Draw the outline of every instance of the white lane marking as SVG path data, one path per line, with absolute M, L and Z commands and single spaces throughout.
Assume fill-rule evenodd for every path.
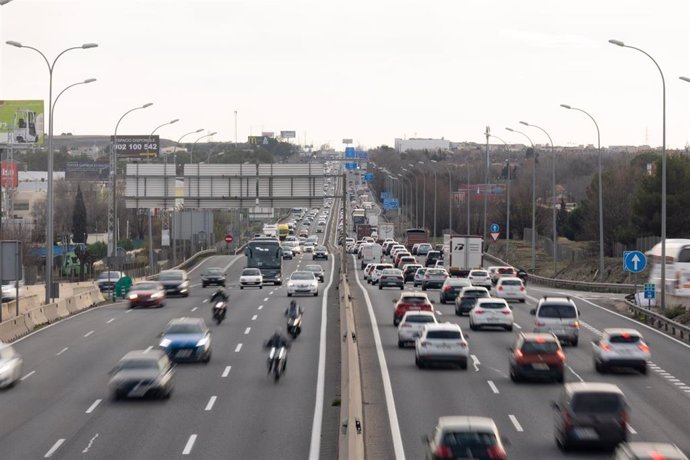
M 20 380 L 21 381 L 23 381 L 30 377 L 31 375 L 35 374 L 36 371 L 34 370 L 21 377 Z
M 190 310 L 193 312 L 197 310 L 199 308 L 195 306 L 196 307 L 194 307 Z
M 211 411 L 217 399 L 217 396 L 211 396 L 205 408 L 205 411 Z
M 274 291 L 270 291 L 269 295 L 273 295 L 274 293 Z
M 125 311 L 125 313 L 129 313 L 133 310 L 129 309 Z
M 493 381 L 489 380 L 487 382 L 491 389 L 494 394 L 499 394 L 499 390 L 498 389 L 494 383 Z
M 263 305 L 260 305 L 258 308 L 258 310 L 262 310 L 263 309 Z
M 56 352 L 56 356 L 59 356 L 65 352 L 69 349 L 69 347 L 65 347 L 57 353 Z
M 440 316 L 444 314 L 442 312 L 437 310 L 435 313 Z
M 566 367 L 581 381 L 579 382 L 584 382 L 584 379 L 576 372 L 574 370 L 570 365 L 566 364 Z
M 253 315 L 251 319 L 253 321 L 255 321 L 257 319 L 258 315 Z
M 244 334 L 247 335 L 248 335 L 251 329 L 251 327 L 247 327 L 245 330 Z
M 52 446 L 44 456 L 44 458 L 50 458 L 65 441 L 65 439 L 61 438 Z
M 264 302 L 268 301 L 268 297 L 267 297 L 263 299 Z
M 82 451 L 84 454 L 88 452 L 92 446 L 95 440 L 99 437 L 99 433 L 96 433 L 90 440 L 87 446 Z
M 632 434 L 634 435 L 638 433 L 637 432 L 632 426 L 628 424 L 627 426 L 627 430 Z
M 87 338 L 95 332 L 96 331 L 92 330 L 88 332 L 82 337 Z
M 226 366 L 222 374 L 221 375 L 222 378 L 227 378 L 231 370 L 231 366 Z
M 519 422 L 515 416 L 516 415 L 509 414 L 509 418 L 513 424 L 517 432 L 522 432 L 524 431 L 522 427 Z
M 153 347 L 152 346 L 148 346 L 145 350 L 145 352 L 147 352 L 151 351 Z
M 110 318 L 107 322 L 106 320 L 106 324 L 108 324 L 112 323 L 115 319 L 116 318 Z
M 479 370 L 478 366 L 481 364 L 476 355 L 471 355 L 472 362 L 475 369 L 475 372 L 478 372 Z
M 87 414 L 89 414 L 93 412 L 96 408 L 102 401 L 102 399 L 96 399 L 89 407 L 85 412 Z
M 405 456 L 393 393 L 390 376 L 387 367 L 385 355 L 382 347 L 378 324 L 374 312 L 372 304 L 367 291 L 360 281 L 359 271 L 354 254 L 352 257 L 355 263 L 355 279 L 364 296 L 372 327 L 379 364 L 381 371 L 384 388 L 386 403 L 394 450 L 394 455 L 397 460 L 404 460 Z M 312 436 L 312 443 L 315 441 Z
M 518 329 L 522 329 L 522 326 L 517 323 L 514 322 L 513 325 Z
M 209 301 L 209 299 L 205 299 L 201 302 L 204 303 L 208 303 Z
M 197 438 L 197 434 L 192 434 L 189 438 L 186 444 L 182 453 L 182 455 L 189 455 L 191 452 L 195 442 Z
M 235 351 L 236 353 L 240 351 L 242 347 L 242 343 L 240 343 L 236 346 Z
M 326 348 L 327 326 L 327 315 L 328 311 L 327 306 L 328 293 L 334 281 L 335 265 L 335 259 L 331 258 L 330 280 L 322 293 L 321 318 L 321 323 L 319 343 L 319 352 L 314 413 L 312 425 L 310 448 L 308 458 L 311 460 L 318 460 L 320 457 L 320 450 L 322 431 L 323 410 L 324 406 L 325 382 Z

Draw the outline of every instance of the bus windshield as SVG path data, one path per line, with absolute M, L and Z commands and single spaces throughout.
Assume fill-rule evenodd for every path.
M 246 249 L 247 263 L 247 268 L 271 268 L 275 269 L 281 267 L 281 247 L 278 241 L 272 241 L 253 241 L 248 244 Z

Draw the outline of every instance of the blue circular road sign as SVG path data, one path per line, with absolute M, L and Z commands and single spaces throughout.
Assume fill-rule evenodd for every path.
M 500 231 L 500 227 L 498 224 L 494 223 L 490 225 L 490 232 L 495 233 L 501 232 Z
M 638 273 L 643 271 L 646 267 L 647 263 L 647 259 L 644 253 L 640 251 L 628 251 L 624 253 L 624 270 L 633 273 Z

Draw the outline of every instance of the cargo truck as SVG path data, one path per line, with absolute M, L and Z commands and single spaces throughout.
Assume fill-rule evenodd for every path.
M 378 241 L 384 241 L 387 239 L 395 239 L 395 225 L 391 223 L 380 223 L 378 230 Z
M 483 239 L 478 236 L 469 236 L 463 235 L 461 236 L 452 236 L 449 245 L 449 253 L 444 259 L 444 264 L 447 269 L 453 267 L 465 270 L 470 270 L 474 268 L 480 268 L 482 265 L 482 247 Z
M 368 224 L 360 224 L 356 226 L 356 228 L 357 240 L 361 240 L 363 238 L 367 236 L 371 236 L 371 226 Z

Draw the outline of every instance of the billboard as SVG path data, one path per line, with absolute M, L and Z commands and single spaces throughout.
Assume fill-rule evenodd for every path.
M 2 187 L 11 188 L 18 188 L 18 180 L 17 163 L 14 161 L 2 160 L 1 165 L 1 180 L 0 182 Z
M 77 161 L 67 161 L 65 167 L 65 179 L 77 181 L 81 180 L 100 181 L 104 181 L 108 180 L 110 168 L 109 162 Z
M 274 138 L 275 137 L 275 133 L 271 131 L 262 131 L 262 136 L 270 138 Z
M 296 132 L 294 131 L 281 131 L 280 133 L 280 137 L 284 139 L 291 139 L 296 137 Z
M 0 143 L 13 144 L 43 144 L 44 140 L 44 100 L 0 100 Z
M 118 158 L 122 158 L 157 157 L 159 154 L 160 140 L 158 135 L 148 136 L 150 135 L 117 135 L 117 144 L 115 147 Z M 111 146 L 114 142 L 114 136 L 110 136 Z
M 348 145 L 353 143 L 353 139 L 349 138 L 344 138 L 343 140 L 342 138 L 342 143 Z

